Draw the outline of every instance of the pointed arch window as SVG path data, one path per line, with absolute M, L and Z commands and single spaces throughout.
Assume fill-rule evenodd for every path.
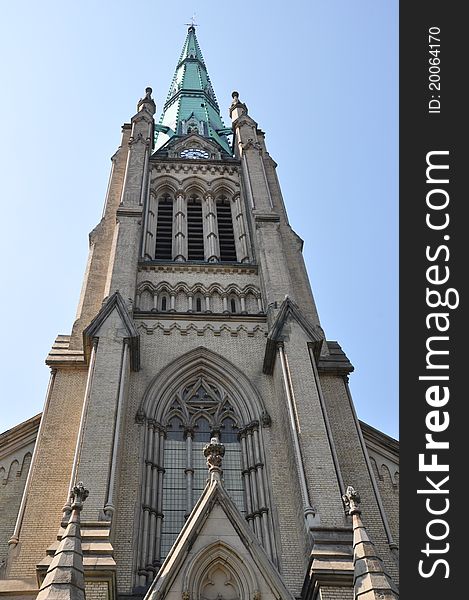
M 232 216 L 230 200 L 225 196 L 220 196 L 216 202 L 218 231 L 220 254 L 220 260 L 223 262 L 236 262 L 237 259 Z
M 225 383 L 203 371 L 192 378 L 185 376 L 178 370 L 155 396 L 144 419 L 146 423 L 144 449 L 142 464 L 143 472 L 139 528 L 139 559 L 136 571 L 136 586 L 146 586 L 151 582 L 180 532 L 207 483 L 208 473 L 203 447 L 216 434 L 226 448 L 222 464 L 224 487 L 273 561 L 277 563 L 274 538 L 275 534 L 270 505 L 270 496 L 266 472 L 262 428 L 249 401 L 241 390 L 228 388 Z M 159 385 L 153 384 L 155 391 L 160 389 Z
M 225 446 L 225 453 L 223 464 L 225 487 L 242 514 L 246 513 L 242 474 L 241 446 L 238 434 L 240 418 L 225 390 L 204 378 L 200 378 L 181 388 L 171 405 L 164 423 L 167 432 L 164 451 L 163 504 L 163 517 L 161 540 L 161 560 L 165 557 L 174 542 L 188 515 L 205 487 L 207 479 L 207 469 L 203 448 L 213 435 L 219 435 Z
M 173 235 L 172 231 L 173 223 L 173 200 L 167 193 L 158 199 L 156 236 L 155 259 L 160 260 L 172 260 L 172 241 Z
M 231 297 L 229 300 L 230 312 L 234 314 L 238 312 L 237 307 L 237 303 L 235 297 Z

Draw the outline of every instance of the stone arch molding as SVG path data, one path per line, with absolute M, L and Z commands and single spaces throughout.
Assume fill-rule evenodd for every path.
M 206 377 L 228 390 L 236 402 L 240 416 L 245 425 L 256 422 L 265 426 L 270 424 L 270 419 L 260 395 L 246 376 L 228 360 L 204 347 L 199 347 L 175 359 L 157 375 L 149 385 L 140 405 L 137 416 L 138 420 L 153 420 L 160 424 L 177 390 L 183 385 L 198 377 Z
M 200 600 L 204 598 L 211 600 L 218 597 L 231 599 L 235 598 L 252 600 L 260 598 L 259 586 L 254 572 L 248 563 L 240 557 L 232 547 L 221 541 L 217 541 L 204 548 L 197 553 L 189 564 L 185 572 L 183 580 L 183 597 L 189 600 Z M 214 575 L 217 571 L 221 571 L 225 576 L 224 589 L 218 589 L 217 585 L 220 581 L 216 581 Z M 207 595 L 206 591 L 212 584 L 214 593 Z

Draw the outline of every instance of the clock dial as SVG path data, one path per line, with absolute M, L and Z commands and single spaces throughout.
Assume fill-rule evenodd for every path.
M 205 159 L 209 158 L 209 154 L 206 151 L 194 148 L 188 148 L 180 152 L 180 158 L 199 159 Z

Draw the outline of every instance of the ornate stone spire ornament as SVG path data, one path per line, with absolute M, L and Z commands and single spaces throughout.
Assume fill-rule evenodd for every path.
M 239 99 L 239 93 L 236 91 L 232 91 L 232 100 L 229 111 L 231 119 L 234 121 L 235 120 L 242 115 L 248 115 L 248 110 L 246 104 L 242 103 Z
M 141 111 L 145 108 L 153 115 L 156 111 L 156 105 L 151 95 L 153 90 L 150 86 L 145 89 L 145 96 L 138 101 L 137 107 L 137 111 Z
M 354 600 L 398 600 L 398 592 L 384 569 L 382 561 L 369 537 L 361 519 L 361 510 L 359 506 L 361 502 L 360 494 L 352 486 L 348 486 L 345 494 L 342 498 L 347 509 L 353 520 L 353 553 L 354 575 Z
M 85 600 L 85 588 L 80 526 L 80 514 L 84 503 L 90 492 L 84 487 L 83 482 L 78 482 L 72 490 L 71 499 L 71 515 L 67 526 L 56 551 L 49 566 L 45 577 L 37 596 L 37 600 Z
M 212 437 L 209 443 L 204 446 L 203 451 L 204 455 L 206 458 L 211 480 L 221 481 L 222 468 L 221 467 L 223 457 L 225 453 L 225 446 L 219 441 L 218 437 Z

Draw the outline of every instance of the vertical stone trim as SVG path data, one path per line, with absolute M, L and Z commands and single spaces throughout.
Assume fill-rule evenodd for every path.
M 239 298 L 240 300 L 240 310 L 241 314 L 247 314 L 246 307 L 245 299 L 245 295 L 244 294 L 240 294 Z
M 283 345 L 279 344 L 277 349 L 280 360 L 282 372 L 284 387 L 287 400 L 287 407 L 296 463 L 305 518 L 305 525 L 308 532 L 316 525 L 316 510 L 311 504 L 307 487 L 306 475 L 304 470 L 302 454 L 298 435 L 297 424 L 292 394 L 292 386 Z
M 254 199 L 248 165 L 247 164 L 246 156 L 242 153 L 241 161 L 242 171 L 244 176 L 244 180 L 246 184 L 247 192 L 250 203 L 251 209 L 255 209 L 256 207 Z
M 205 247 L 205 259 L 209 262 L 218 262 L 220 258 L 218 231 L 215 200 L 213 196 L 210 192 L 207 192 L 204 197 L 205 202 L 203 204 L 204 229 Z
M 153 293 L 153 303 L 152 312 L 157 312 L 158 310 L 158 293 L 159 292 L 155 291 Z
M 193 433 L 191 430 L 187 429 L 185 433 L 186 435 L 186 467 L 185 471 L 186 479 L 186 492 L 187 496 L 186 501 L 186 513 L 188 517 L 191 512 L 193 507 L 193 478 L 194 472 L 192 455 L 193 445 L 192 447 L 193 437 Z
M 223 308 L 223 313 L 229 313 L 228 306 L 228 297 L 226 293 L 225 292 L 222 296 Z
M 157 491 L 157 498 L 156 513 L 157 521 L 156 526 L 155 549 L 155 563 L 160 566 L 161 562 L 161 539 L 162 531 L 163 509 L 163 479 L 164 475 L 163 460 L 165 433 L 162 427 L 158 425 L 157 427 L 158 435 L 159 455 L 159 461 L 156 466 L 158 474 Z
M 149 536 L 148 555 L 147 564 L 153 566 L 154 564 L 157 548 L 156 547 L 156 534 L 157 512 L 158 490 L 158 478 L 159 474 L 158 470 L 160 446 L 159 441 L 159 431 L 157 426 L 154 422 L 152 425 L 152 429 L 151 460 L 151 486 L 149 508 L 150 517 Z
M 262 298 L 260 294 L 257 298 L 258 305 L 258 309 L 259 313 L 263 313 L 263 307 Z
M 263 158 L 262 157 L 262 152 L 260 149 L 259 153 L 261 158 L 261 163 L 262 171 L 269 201 L 270 208 L 272 209 L 274 208 L 270 188 L 268 181 L 266 172 Z
M 51 369 L 49 381 L 42 415 L 39 426 L 28 472 L 16 521 L 13 533 L 11 537 L 8 541 L 8 545 L 13 547 L 17 545 L 18 543 L 26 505 L 31 481 L 36 459 L 38 446 L 42 437 L 43 425 L 46 420 L 48 412 L 57 369 Z
M 152 462 L 151 462 L 153 443 L 154 430 L 152 421 L 148 421 L 147 426 L 145 461 L 145 481 L 143 499 L 142 539 L 141 537 L 142 550 L 139 574 L 141 575 L 140 585 L 145 585 L 147 580 L 147 574 L 149 547 L 149 534 L 150 512 L 152 473 Z
M 121 365 L 115 421 L 113 441 L 106 503 L 103 509 L 105 519 L 111 520 L 115 509 L 114 504 L 114 493 L 116 474 L 117 470 L 118 450 L 120 441 L 121 431 L 122 414 L 125 396 L 127 391 L 127 383 L 130 370 L 130 348 L 128 340 L 124 340 L 122 361 Z
M 171 291 L 170 294 L 170 306 L 169 311 L 172 312 L 176 312 L 175 301 L 176 303 L 176 293 L 173 291 Z
M 249 262 L 249 256 L 247 236 L 240 193 L 235 195 L 231 204 L 233 225 L 234 227 L 236 251 L 239 262 Z
M 251 498 L 251 489 L 250 474 L 248 462 L 246 442 L 246 431 L 245 429 L 240 432 L 240 437 L 242 452 L 242 469 L 243 487 L 245 492 L 246 518 L 253 531 L 255 531 L 254 523 L 253 510 Z
M 150 130 L 148 135 L 145 141 L 145 149 L 143 170 L 141 186 L 140 205 L 145 205 L 147 196 L 148 184 L 148 177 L 149 155 L 149 149 L 151 141 L 151 132 L 152 128 L 150 124 Z
M 135 310 L 140 310 L 141 292 L 137 290 L 136 293 L 135 298 L 135 302 L 134 306 Z
M 188 257 L 187 242 L 187 200 L 183 192 L 179 190 L 176 195 L 174 222 L 174 231 L 173 254 L 175 261 L 186 261 Z
M 85 422 L 88 409 L 91 389 L 91 385 L 93 378 L 98 340 L 94 339 L 91 351 L 83 404 L 78 433 L 74 457 L 72 465 L 68 496 L 65 504 L 63 508 L 64 518 L 69 518 L 71 511 L 71 504 L 73 500 L 73 489 L 75 485 L 78 467 L 83 439 Z
M 143 479 L 144 478 L 142 500 L 141 515 L 138 540 L 137 579 L 137 586 L 146 586 L 148 582 L 152 580 L 161 563 L 161 553 L 160 549 L 162 524 L 162 493 L 164 468 L 162 468 L 164 447 L 164 429 L 160 424 L 150 419 L 146 423 L 144 444 L 145 452 Z
M 241 446 L 243 487 L 245 492 L 246 518 L 251 528 L 263 546 L 270 558 L 275 562 L 274 550 L 275 546 L 273 532 L 273 525 L 267 504 L 267 487 L 263 456 L 261 446 L 258 421 L 254 421 L 239 432 Z

